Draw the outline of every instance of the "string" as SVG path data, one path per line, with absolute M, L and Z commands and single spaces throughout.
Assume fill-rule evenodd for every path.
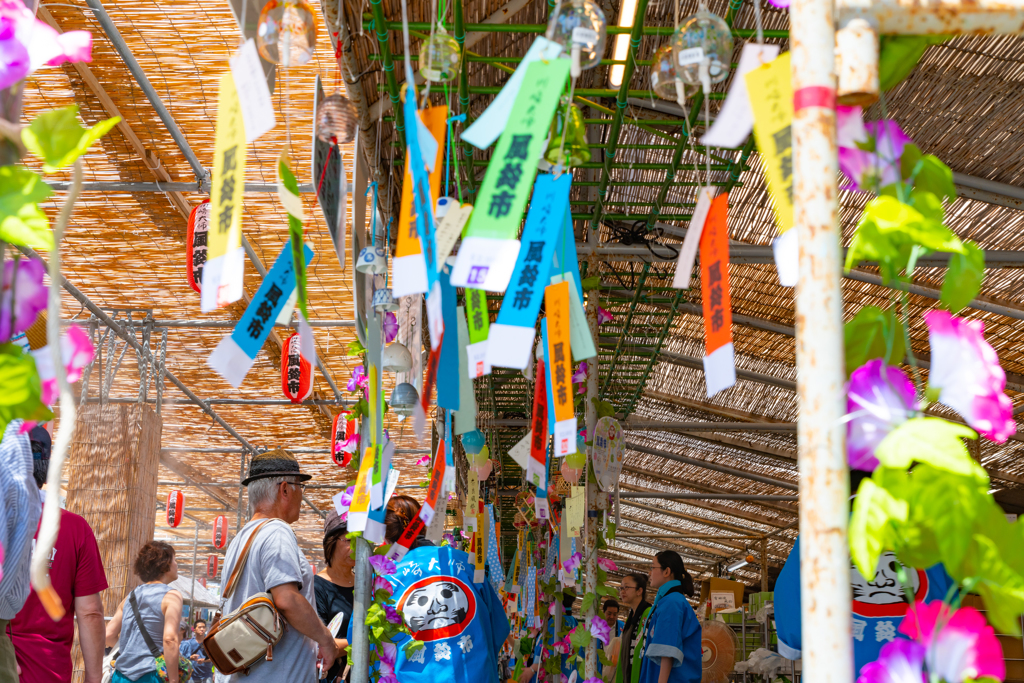
M 377 191 L 378 183 L 373 180 L 367 188 L 364 196 L 372 190 L 373 194 L 372 204 L 373 206 L 371 232 L 371 245 L 375 247 L 376 227 L 375 229 L 377 214 L 376 208 L 377 202 Z
M 762 19 L 761 13 L 760 0 L 753 0 L 755 14 L 756 34 L 757 44 L 762 45 L 764 41 Z

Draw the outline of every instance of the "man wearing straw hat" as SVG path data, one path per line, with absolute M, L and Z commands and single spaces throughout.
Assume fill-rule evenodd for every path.
M 217 683 L 278 683 L 283 680 L 300 681 L 316 680 L 317 645 L 326 670 L 332 665 L 338 653 L 334 639 L 316 613 L 313 575 L 310 564 L 304 555 L 290 526 L 299 519 L 304 483 L 312 477 L 302 473 L 294 456 L 281 448 L 252 456 L 247 478 L 241 482 L 248 489 L 250 520 L 233 539 L 227 551 L 223 576 L 230 576 L 240 553 L 255 528 L 264 520 L 274 520 L 264 526 L 253 541 L 248 559 L 239 576 L 237 588 L 222 607 L 222 613 L 232 612 L 257 593 L 269 592 L 286 623 L 282 638 L 274 647 L 272 661 L 260 661 L 252 667 L 249 673 L 226 676 L 217 672 Z

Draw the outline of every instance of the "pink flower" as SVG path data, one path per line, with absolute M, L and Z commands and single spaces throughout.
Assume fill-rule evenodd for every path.
M 900 159 L 905 145 L 912 142 L 895 121 L 885 120 L 865 123 L 868 142 L 874 141 L 875 151 L 870 153 L 855 146 L 840 146 L 838 153 L 840 169 L 854 183 L 842 189 L 857 189 L 869 191 L 876 191 L 881 188 L 901 181 Z M 856 134 L 851 125 L 844 125 L 843 134 L 848 142 L 856 141 Z
M 598 324 L 604 324 L 613 320 L 612 314 L 606 310 L 598 306 L 597 311 Z
M 355 392 L 362 388 L 365 388 L 368 384 L 368 378 L 365 374 L 364 367 L 361 363 L 352 370 L 351 376 L 346 385 L 347 390 L 351 392 Z
M 849 465 L 854 469 L 873 471 L 879 464 L 873 452 L 889 432 L 911 417 L 914 412 L 915 396 L 914 386 L 902 371 L 895 367 L 885 365 L 883 359 L 873 359 L 852 373 L 847 389 L 847 450 Z
M 616 563 L 612 560 L 607 558 L 597 558 L 597 565 L 602 569 L 606 571 L 616 571 L 617 567 Z
M 342 442 L 336 445 L 338 451 L 351 454 L 357 450 L 360 439 L 360 434 L 354 434 L 348 437 Z
M 611 630 L 609 625 L 603 618 L 595 616 L 590 619 L 589 631 L 592 636 L 605 644 L 609 643 L 611 639 Z
M 931 365 L 929 373 L 929 385 L 940 390 L 939 401 L 958 412 L 973 429 L 994 442 L 1003 443 L 1016 432 L 1012 403 L 1005 393 L 1006 378 L 995 351 L 983 337 L 984 325 L 982 321 L 957 318 L 945 311 L 933 310 L 923 316 L 929 328 L 929 340 L 931 347 Z
M 588 365 L 587 361 L 584 361 L 579 364 L 576 371 L 572 376 L 572 383 L 583 383 L 587 381 L 587 377 Z
M 416 462 L 416 466 L 430 466 L 430 456 L 425 454 L 419 458 Z
M 856 149 L 856 143 L 863 143 L 868 141 L 868 135 L 862 119 L 862 108 L 858 106 L 845 106 L 839 105 L 836 109 L 837 146 Z
M 856 683 L 924 683 L 926 679 L 922 667 L 926 649 L 919 643 L 903 639 L 897 639 L 888 643 L 881 649 L 879 657 L 876 661 L 863 665 Z
M 4 263 L 2 286 L 0 290 L 0 341 L 6 341 L 16 334 L 28 329 L 35 321 L 39 313 L 47 308 L 47 289 L 43 282 L 45 268 L 38 260 L 24 258 L 20 260 L 14 290 L 16 299 L 14 307 L 15 317 L 13 331 L 11 327 L 11 285 L 13 280 L 14 266 L 13 260 Z
M 77 325 L 71 325 L 66 330 L 61 340 L 62 357 L 66 368 L 68 382 L 73 383 L 81 379 L 84 368 L 91 362 L 94 356 L 94 347 L 87 333 Z
M 374 555 L 370 557 L 369 561 L 375 572 L 380 576 L 389 576 L 394 574 L 396 570 L 396 565 L 394 561 L 383 555 Z
M 0 89 L 5 89 L 25 78 L 37 69 L 45 65 L 55 66 L 67 62 L 91 62 L 91 34 L 87 31 L 71 31 L 59 33 L 43 21 L 37 20 L 32 12 L 23 3 L 16 0 L 1 0 L 0 5 Z
M 598 677 L 593 677 L 585 680 L 583 683 L 604 683 L 603 679 L 602 679 Z
M 568 635 L 560 641 L 553 644 L 554 651 L 558 653 L 563 655 L 567 654 L 572 650 L 572 646 L 569 639 Z
M 375 576 L 372 583 L 372 593 L 375 594 L 379 591 L 384 591 L 385 594 L 390 597 L 393 593 L 393 588 L 390 582 L 382 576 Z
M 992 627 L 988 625 L 985 618 L 974 608 L 964 607 L 954 611 L 949 605 L 939 601 L 929 603 L 917 602 L 907 613 L 899 628 L 900 632 L 922 644 L 926 649 L 924 660 L 931 676 L 948 683 L 960 683 L 966 679 L 979 679 L 989 677 L 1001 681 L 1005 678 L 1005 666 L 1001 646 Z
M 563 568 L 567 573 L 575 571 L 581 565 L 582 555 L 579 551 L 572 554 L 570 558 L 563 563 Z
M 390 343 L 397 337 L 399 328 L 396 315 L 392 311 L 387 311 L 384 316 L 383 327 L 385 338 L 385 343 Z
M 381 652 L 379 656 L 379 674 L 378 683 L 393 682 L 397 683 L 397 679 L 394 675 L 397 656 L 397 646 L 391 642 L 383 642 L 381 645 Z
M 402 616 L 395 608 L 390 605 L 384 605 L 384 609 L 387 621 L 394 624 L 399 624 L 402 620 Z

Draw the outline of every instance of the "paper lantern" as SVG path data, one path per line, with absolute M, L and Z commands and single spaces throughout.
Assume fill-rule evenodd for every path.
M 222 549 L 226 547 L 228 543 L 228 521 L 226 517 L 222 515 L 216 518 L 214 522 L 212 536 L 213 545 L 215 548 Z
M 210 204 L 208 198 L 192 209 L 188 219 L 186 245 L 186 267 L 190 287 L 198 294 L 201 290 L 202 274 L 207 258 L 207 240 Z
M 349 411 L 343 411 L 335 415 L 332 424 L 332 445 L 331 452 L 334 463 L 340 467 L 346 467 L 350 463 L 352 456 L 352 450 L 343 450 L 348 439 L 356 434 L 356 420 L 348 420 Z
M 219 556 L 215 555 L 208 555 L 207 572 L 207 577 L 211 579 L 216 579 L 219 566 Z
M 205 588 L 207 587 L 207 577 L 201 576 L 198 578 L 198 582 Z
M 170 527 L 178 527 L 182 519 L 184 507 L 184 498 L 183 493 L 179 490 L 173 490 L 169 492 L 166 505 L 167 522 Z
M 309 397 L 312 392 L 312 366 L 300 353 L 300 333 L 294 333 L 287 340 L 284 346 L 286 352 L 281 355 L 281 372 L 282 390 L 285 396 L 293 403 L 300 403 Z

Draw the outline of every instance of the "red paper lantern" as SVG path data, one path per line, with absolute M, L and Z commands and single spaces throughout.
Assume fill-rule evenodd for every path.
M 222 515 L 216 518 L 214 522 L 212 537 L 214 548 L 222 549 L 226 547 L 228 542 L 228 521 L 226 517 Z
M 187 225 L 186 252 L 186 269 L 188 273 L 188 281 L 192 289 L 198 293 L 201 291 L 202 274 L 207 258 L 207 240 L 210 206 L 208 199 L 193 208 L 190 213 Z
M 355 435 L 356 431 L 356 420 L 347 420 L 350 411 L 345 410 L 335 415 L 332 425 L 332 450 L 331 448 L 332 460 L 340 467 L 347 467 L 352 458 L 352 453 L 343 451 L 342 448 L 348 438 Z
M 300 336 L 297 332 L 289 337 L 284 346 L 286 352 L 281 355 L 281 372 L 282 390 L 286 398 L 295 403 L 300 403 L 309 397 L 312 392 L 312 368 L 310 364 L 300 353 Z
M 208 555 L 207 572 L 207 577 L 211 579 L 215 579 L 219 568 L 219 556 L 215 555 Z
M 166 504 L 166 514 L 167 522 L 170 527 L 178 527 L 182 519 L 184 507 L 184 498 L 183 493 L 179 490 L 173 490 L 169 492 Z

